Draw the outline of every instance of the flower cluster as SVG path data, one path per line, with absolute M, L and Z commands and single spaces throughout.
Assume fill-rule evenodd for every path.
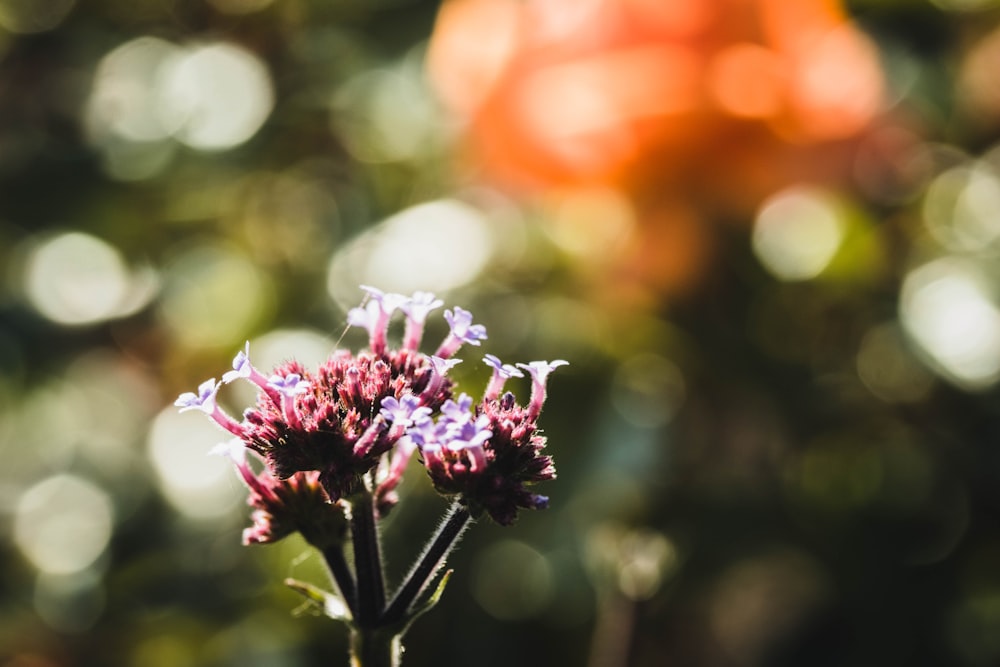
M 244 545 L 273 543 L 295 532 L 300 532 L 309 543 L 322 549 L 343 542 L 347 527 L 343 511 L 330 511 L 330 502 L 326 493 L 319 483 L 319 474 L 314 471 L 297 473 L 285 480 L 276 479 L 266 468 L 259 475 L 254 472 L 247 459 L 247 450 L 239 440 L 232 440 L 219 446 L 216 451 L 230 457 L 250 491 L 247 502 L 254 510 L 252 514 L 253 525 L 242 532 Z
M 436 490 L 459 500 L 475 516 L 485 512 L 502 525 L 512 523 L 519 508 L 545 508 L 548 499 L 528 492 L 527 486 L 556 476 L 551 458 L 541 453 L 545 443 L 535 424 L 545 398 L 546 375 L 565 361 L 519 364 L 534 378 L 529 405 L 520 407 L 511 393 L 502 393 L 505 379 L 524 376 L 520 369 L 487 354 L 484 360 L 494 370 L 482 401 L 477 405 L 464 393 L 456 397 L 448 371 L 460 361 L 452 357 L 464 345 L 479 346 L 487 337 L 484 325 L 473 323 L 472 313 L 457 307 L 443 313 L 451 330 L 432 355 L 419 352 L 427 315 L 444 304 L 431 293 L 419 292 L 410 297 L 366 287 L 367 301 L 348 313 L 348 324 L 368 330 L 370 348 L 356 354 L 338 349 L 313 372 L 294 361 L 283 363 L 266 376 L 251 363 L 249 344 L 234 357 L 232 370 L 199 386 L 198 391 L 182 394 L 175 403 L 182 410 L 201 410 L 235 437 L 236 447 L 227 449 L 251 490 L 250 504 L 256 508 L 255 525 L 244 538 L 249 542 L 271 542 L 294 530 L 302 530 L 302 517 L 316 498 L 333 504 L 362 492 L 373 493 L 383 513 L 396 501 L 395 489 L 411 456 L 418 450 Z M 251 382 L 259 389 L 257 401 L 237 421 L 216 403 L 220 386 L 239 380 Z M 406 327 L 400 349 L 388 348 L 387 328 L 396 310 L 406 314 Z M 265 471 L 256 476 L 247 464 L 244 450 L 255 452 L 265 463 Z

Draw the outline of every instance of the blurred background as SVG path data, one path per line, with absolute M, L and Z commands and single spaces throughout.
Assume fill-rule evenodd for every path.
M 226 462 L 205 455 L 221 436 L 206 419 L 175 413 L 173 398 L 223 370 L 248 338 L 262 368 L 292 356 L 313 365 L 333 350 L 363 283 L 394 291 L 430 290 L 474 312 L 491 337 L 455 371 L 463 389 L 477 395 L 486 383 L 483 350 L 509 361 L 562 358 L 542 420 L 561 477 L 538 490 L 552 497 L 550 510 L 525 514 L 513 528 L 477 524 L 450 561 L 456 571 L 442 604 L 409 632 L 405 665 L 507 666 L 997 665 L 1000 657 L 1000 2 L 993 0 L 191 0 L 0 0 L 0 665 L 7 667 L 345 666 L 345 629 L 309 613 L 281 582 L 286 576 L 324 584 L 322 565 L 301 540 L 244 549 L 245 491 Z M 383 526 L 391 577 L 397 581 L 446 506 L 415 467 L 400 489 L 403 501 Z M 222 397 L 234 412 L 251 399 L 234 388 Z M 357 349 L 366 341 L 350 330 L 340 344 Z M 445 334 L 435 316 L 428 346 Z

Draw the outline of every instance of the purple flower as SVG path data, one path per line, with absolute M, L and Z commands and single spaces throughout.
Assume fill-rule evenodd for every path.
M 271 376 L 267 383 L 267 387 L 280 395 L 281 409 L 289 425 L 295 426 L 299 425 L 299 418 L 295 410 L 295 397 L 308 391 L 311 385 L 308 381 L 302 379 L 299 373 L 289 373 L 285 375 L 276 374 Z
M 544 403 L 546 396 L 546 389 L 547 377 L 555 368 L 569 364 L 564 360 L 556 360 L 551 362 L 541 361 L 534 361 L 527 364 L 516 364 L 521 368 L 525 369 L 531 374 L 533 381 L 530 403 L 528 409 L 529 418 L 536 419 Z
M 180 408 L 179 412 L 183 412 L 191 410 L 199 410 L 207 414 L 211 415 L 216 407 L 216 396 L 220 385 L 212 378 L 205 381 L 199 385 L 197 394 L 192 392 L 186 392 L 182 394 L 175 400 L 174 405 Z
M 428 425 L 433 429 L 432 410 L 428 407 L 422 406 L 420 397 L 407 393 L 399 399 L 391 396 L 383 398 L 379 415 L 392 424 L 388 436 L 389 440 L 395 441 L 395 451 L 392 456 L 388 472 L 377 488 L 377 497 L 393 503 L 395 498 L 394 489 L 400 482 L 410 458 L 417 447 L 417 439 L 421 439 L 419 428 Z M 417 433 L 416 437 L 411 437 L 410 433 Z
M 450 327 L 450 332 L 434 355 L 444 358 L 450 357 L 464 344 L 468 344 L 478 346 L 482 340 L 488 339 L 485 327 L 480 324 L 472 324 L 472 313 L 456 306 L 454 312 L 446 309 L 444 316 Z
M 502 390 L 506 380 L 512 377 L 523 377 L 523 373 L 513 365 L 509 364 L 502 364 L 499 358 L 491 354 L 486 354 L 483 359 L 484 363 L 493 368 L 493 372 L 484 394 L 484 400 L 490 401 L 498 398 Z
M 192 410 L 199 410 L 208 415 L 224 429 L 237 436 L 242 436 L 244 432 L 243 426 L 237 422 L 220 408 L 217 403 L 217 395 L 220 385 L 212 378 L 199 385 L 197 394 L 190 392 L 183 393 L 175 400 L 174 405 L 180 408 L 180 412 Z
M 276 390 L 284 396 L 292 397 L 307 392 L 310 386 L 309 382 L 302 379 L 300 375 L 295 373 L 291 373 L 285 376 L 277 375 L 272 375 L 268 382 L 268 386 Z
M 425 466 L 436 490 L 444 495 L 457 497 L 475 517 L 485 513 L 502 526 L 515 522 L 519 509 L 540 509 L 547 506 L 547 498 L 531 492 L 533 484 L 555 478 L 555 469 L 551 457 L 544 453 L 546 440 L 538 431 L 535 417 L 525 408 L 517 404 L 513 394 L 508 393 L 500 400 L 484 401 L 476 407 L 465 393 L 442 404 L 437 421 L 429 420 L 408 430 L 407 434 L 421 450 Z M 542 380 L 545 371 L 562 364 L 539 364 L 531 367 Z
M 487 463 L 484 445 L 491 437 L 490 422 L 484 415 L 476 418 L 471 408 L 472 398 L 463 393 L 457 401 L 449 400 L 441 406 L 441 414 L 435 424 L 429 418 L 408 433 L 432 465 L 455 466 L 473 473 L 484 469 Z M 465 464 L 462 454 L 467 457 L 468 465 Z
M 378 355 L 384 354 L 386 347 L 386 337 L 389 321 L 393 313 L 409 300 L 406 296 L 394 293 L 385 293 L 375 288 L 367 286 L 361 286 L 368 294 L 368 301 L 364 306 L 351 309 L 347 315 L 349 325 L 362 327 L 368 330 L 371 350 Z
M 367 302 L 347 314 L 350 324 L 367 328 L 372 352 L 336 350 L 314 371 L 294 361 L 283 362 L 266 377 L 251 364 L 248 343 L 234 356 L 232 369 L 223 375 L 223 384 L 245 378 L 261 388 L 255 404 L 237 422 L 220 409 L 216 398 L 221 385 L 213 379 L 178 397 L 176 404 L 182 411 L 201 410 L 240 440 L 226 451 L 250 490 L 255 522 L 244 538 L 249 542 L 275 541 L 291 530 L 306 531 L 308 522 L 325 521 L 321 505 L 341 513 L 340 499 L 350 499 L 364 488 L 374 490 L 380 511 L 386 511 L 396 500 L 395 490 L 413 453 L 418 450 L 437 491 L 457 498 L 475 517 L 485 513 L 504 526 L 514 521 L 520 509 L 540 509 L 548 500 L 530 492 L 530 486 L 556 476 L 551 457 L 544 454 L 545 439 L 537 431 L 536 419 L 544 402 L 547 376 L 565 361 L 504 364 L 495 356 L 486 354 L 483 360 L 493 371 L 482 402 L 477 405 L 467 393 L 457 394 L 449 373 L 461 360 L 452 357 L 463 344 L 478 345 L 487 338 L 485 327 L 473 323 L 472 313 L 460 308 L 444 311 L 451 330 L 434 356 L 417 351 L 428 314 L 443 303 L 429 292 L 416 292 L 410 298 L 364 286 Z M 519 406 L 513 394 L 501 395 L 506 379 L 524 376 L 519 367 L 528 370 L 534 382 L 528 407 Z M 386 333 L 393 312 L 401 309 L 408 316 L 404 345 L 398 349 L 387 348 Z M 262 459 L 266 469 L 259 474 L 247 463 L 247 448 Z
M 419 397 L 412 394 L 407 394 L 398 399 L 391 396 L 382 399 L 380 413 L 387 421 L 395 426 L 405 428 L 422 419 L 431 416 L 431 410 L 426 407 L 421 407 L 421 401 Z
M 428 357 L 433 370 L 433 374 L 421 394 L 424 398 L 425 402 L 431 399 L 437 394 L 441 387 L 449 370 L 463 361 L 459 359 L 448 359 L 435 355 Z
M 225 372 L 222 377 L 222 382 L 228 384 L 237 379 L 244 378 L 249 380 L 263 389 L 267 388 L 268 382 L 266 378 L 250 363 L 249 352 L 250 343 L 247 341 L 244 349 L 238 352 L 234 358 L 232 364 L 233 370 Z
M 407 320 L 402 348 L 414 351 L 418 349 L 422 338 L 425 321 L 431 311 L 443 305 L 443 301 L 436 298 L 434 294 L 429 292 L 417 291 L 412 296 L 398 307 L 406 314 Z
M 470 457 L 470 472 L 474 473 L 485 469 L 487 463 L 485 451 L 483 447 L 492 436 L 489 418 L 483 415 L 474 420 L 470 419 L 463 422 L 450 424 L 444 444 L 452 452 L 464 452 Z

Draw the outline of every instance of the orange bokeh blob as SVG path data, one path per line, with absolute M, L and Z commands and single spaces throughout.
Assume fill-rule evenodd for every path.
M 718 138 L 759 126 L 765 128 L 776 144 L 802 145 L 842 139 L 859 133 L 880 109 L 882 80 L 874 47 L 851 25 L 836 0 L 445 0 L 429 47 L 429 77 L 446 105 L 468 123 L 468 144 L 472 158 L 493 176 L 512 184 L 531 185 L 603 184 L 628 182 L 640 169 L 655 169 L 668 175 L 708 148 L 715 149 Z
M 444 0 L 430 43 L 427 64 L 429 79 L 445 105 L 463 123 L 463 158 L 474 173 L 513 190 L 543 191 L 612 187 L 629 197 L 635 209 L 639 235 L 625 263 L 656 291 L 688 288 L 711 257 L 710 219 L 752 219 L 753 208 L 776 189 L 798 181 L 834 182 L 849 171 L 851 143 L 882 110 L 883 79 L 875 46 L 850 22 L 839 0 Z

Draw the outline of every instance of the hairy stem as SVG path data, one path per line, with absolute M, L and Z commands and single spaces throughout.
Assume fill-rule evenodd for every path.
M 350 522 L 357 578 L 357 606 L 355 621 L 362 628 L 372 628 L 377 625 L 385 605 L 384 581 L 373 495 L 367 490 L 355 495 L 351 500 L 351 517 Z
M 471 517 L 467 509 L 456 500 L 449 509 L 434 535 L 427 544 L 386 609 L 382 617 L 382 624 L 393 624 L 403 619 L 432 580 L 434 575 L 443 564 L 465 530 L 470 525 Z
M 352 617 L 356 616 L 358 612 L 357 592 L 354 577 L 349 567 L 345 557 L 342 544 L 338 543 L 329 545 L 321 550 L 330 575 L 337 587 L 341 596 L 351 613 Z
M 402 650 L 401 640 L 400 636 L 383 630 L 359 628 L 351 631 L 350 644 L 351 667 L 400 667 Z

